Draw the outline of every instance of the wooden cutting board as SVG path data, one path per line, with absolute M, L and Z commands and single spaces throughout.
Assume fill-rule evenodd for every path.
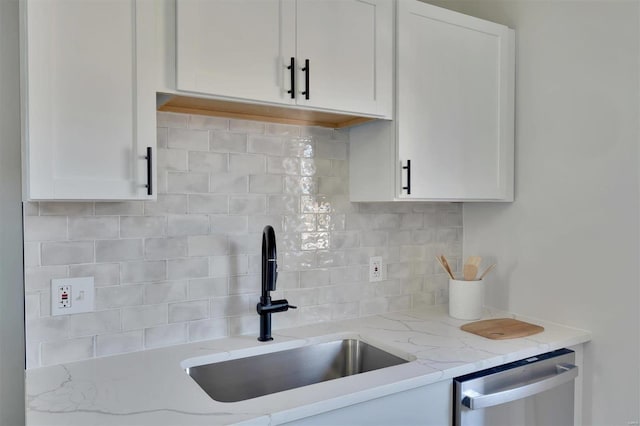
M 523 337 L 539 333 L 545 330 L 543 327 L 525 322 L 509 318 L 501 318 L 497 319 L 483 320 L 465 324 L 460 329 L 489 339 L 498 340 L 509 339 Z

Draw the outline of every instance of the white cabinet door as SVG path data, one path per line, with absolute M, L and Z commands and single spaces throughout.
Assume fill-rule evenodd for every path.
M 176 9 L 177 19 L 176 23 L 177 85 L 177 90 L 227 97 L 281 103 L 294 102 L 288 92 L 292 84 L 287 67 L 295 54 L 295 4 L 290 0 L 177 0 Z
M 146 158 L 148 146 L 152 149 L 156 146 L 154 68 L 154 8 L 152 0 L 27 0 L 22 2 L 23 96 L 25 198 L 32 200 L 118 200 L 155 198 L 148 194 L 148 174 L 148 167 L 155 168 Z
M 178 91 L 225 99 L 284 105 L 296 105 L 311 109 L 392 118 L 393 64 L 393 1 L 386 0 L 176 0 L 176 87 Z
M 396 393 L 342 408 L 293 421 L 285 424 L 289 425 L 304 426 L 349 425 L 378 426 L 398 425 L 407 426 L 411 425 L 430 426 L 446 426 L 452 424 L 452 380 L 446 380 L 417 388 Z
M 298 104 L 308 106 L 391 117 L 391 86 L 386 90 L 384 83 L 392 81 L 393 58 L 392 54 L 393 2 L 386 0 L 297 0 L 296 15 L 298 75 Z
M 508 200 L 512 198 L 513 172 L 513 85 L 514 71 L 512 38 L 507 27 L 415 1 L 400 0 L 398 13 L 397 116 L 398 160 L 404 167 L 411 160 L 411 193 L 402 189 L 399 198 L 440 199 Z M 407 187 L 407 169 L 400 169 L 402 186 Z

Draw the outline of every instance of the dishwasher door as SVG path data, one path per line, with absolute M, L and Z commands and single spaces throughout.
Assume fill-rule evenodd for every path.
M 454 426 L 574 426 L 574 380 L 578 374 L 578 368 L 575 364 L 575 353 L 567 348 L 555 351 L 463 376 L 454 379 L 453 422 Z

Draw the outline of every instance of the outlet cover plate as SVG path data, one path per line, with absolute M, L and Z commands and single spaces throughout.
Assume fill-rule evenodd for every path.
M 376 256 L 374 257 L 370 257 L 369 268 L 369 282 L 378 282 L 383 280 L 383 271 L 382 256 Z
M 94 277 L 82 277 L 78 278 L 51 279 L 51 316 L 74 314 L 94 311 L 95 294 L 94 281 Z

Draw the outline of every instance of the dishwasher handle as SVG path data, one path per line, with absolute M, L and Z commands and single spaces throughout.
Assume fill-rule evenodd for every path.
M 474 391 L 468 391 L 462 400 L 462 404 L 472 410 L 485 408 L 525 398 L 548 390 L 575 379 L 578 375 L 578 366 L 567 363 L 560 363 L 556 365 L 556 374 L 550 377 L 522 386 L 484 395 Z

